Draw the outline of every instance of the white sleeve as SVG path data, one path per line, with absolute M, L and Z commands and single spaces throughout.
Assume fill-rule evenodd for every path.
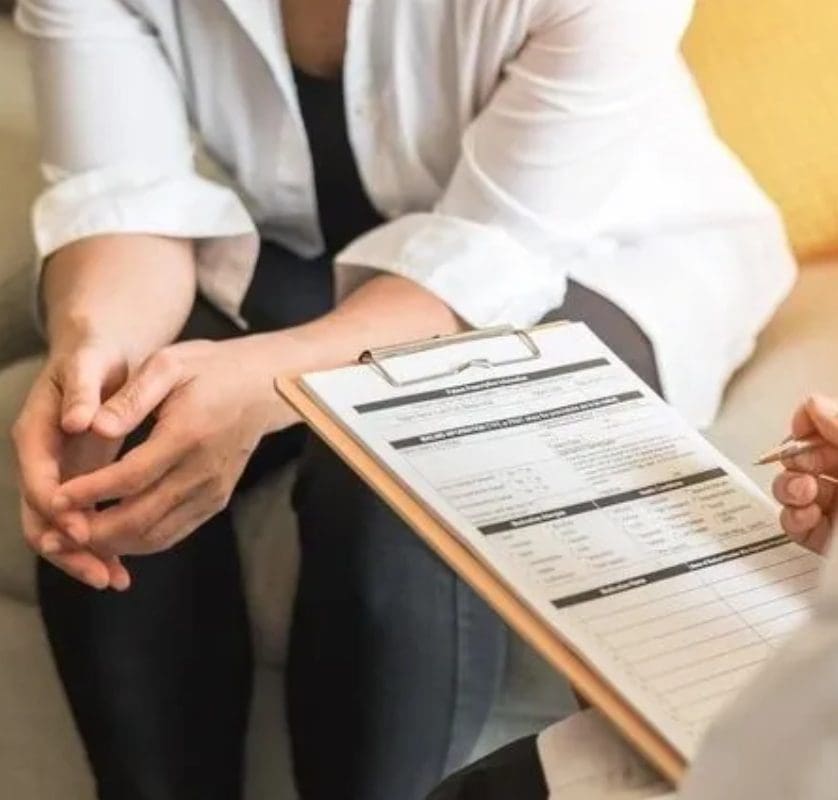
M 539 0 L 527 42 L 509 64 L 489 103 L 465 132 L 461 145 L 461 156 L 451 180 L 433 213 L 410 214 L 373 230 L 349 245 L 337 258 L 339 289 L 344 294 L 379 269 L 411 278 L 440 296 L 467 321 L 480 327 L 500 322 L 531 324 L 562 302 L 567 261 L 586 249 L 601 230 L 603 213 L 638 151 L 650 102 L 654 103 L 661 79 L 677 67 L 679 42 L 690 17 L 692 0 L 646 0 L 641 4 L 617 0 Z
M 833 548 L 822 577 L 821 594 L 812 618 L 799 629 L 710 730 L 678 796 L 678 800 L 729 800 L 733 798 L 757 798 L 767 800 L 833 800 L 838 786 L 838 549 Z
M 34 234 L 41 259 L 68 243 L 91 235 L 109 233 L 148 233 L 206 240 L 208 253 L 222 253 L 217 240 L 224 237 L 253 238 L 254 224 L 235 192 L 199 176 L 193 168 L 193 150 L 185 106 L 178 82 L 153 30 L 119 0 L 19 0 L 15 22 L 29 40 L 35 92 L 42 143 L 42 170 L 48 185 L 33 209 Z

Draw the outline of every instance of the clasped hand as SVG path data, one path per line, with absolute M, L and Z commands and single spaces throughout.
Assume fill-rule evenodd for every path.
M 93 343 L 65 357 L 52 358 L 33 388 L 13 432 L 21 475 L 24 530 L 31 547 L 69 574 L 95 588 L 127 589 L 131 579 L 119 556 L 155 553 L 173 547 L 226 505 L 254 448 L 267 431 L 282 428 L 296 420 L 273 392 L 269 375 L 257 352 L 256 336 L 224 342 L 192 341 L 173 345 L 152 356 L 129 378 L 124 360 Z M 153 414 L 153 427 L 146 440 L 114 461 L 123 439 Z

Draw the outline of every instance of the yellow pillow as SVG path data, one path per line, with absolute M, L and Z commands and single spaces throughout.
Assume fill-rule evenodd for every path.
M 838 252 L 838 0 L 700 0 L 683 48 L 704 94 L 717 129 L 782 210 L 794 248 L 802 260 Z

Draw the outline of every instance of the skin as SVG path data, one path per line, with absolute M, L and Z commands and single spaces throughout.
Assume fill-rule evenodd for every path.
M 460 330 L 460 321 L 439 299 L 406 279 L 385 275 L 370 281 L 329 314 L 304 326 L 222 342 L 194 341 L 167 345 L 182 325 L 194 298 L 194 263 L 186 244 L 148 237 L 115 236 L 87 240 L 64 250 L 49 262 L 44 279 L 50 347 L 47 365 L 36 381 L 12 432 L 19 461 L 25 535 L 31 547 L 69 574 L 95 588 L 127 589 L 130 578 L 115 556 L 158 552 L 173 546 L 226 505 L 248 459 L 261 437 L 299 421 L 274 393 L 273 377 L 345 364 L 366 348 Z M 154 412 L 155 424 L 148 440 L 115 463 L 113 458 L 124 437 Z M 170 256 L 151 271 L 144 257 L 155 250 Z M 98 502 L 117 499 L 120 504 L 101 511 L 92 510 Z M 143 328 L 142 345 L 134 333 Z M 116 276 L 111 264 L 121 265 Z
M 12 432 L 18 461 L 24 534 L 31 547 L 66 572 L 96 588 L 127 588 L 130 578 L 116 559 L 99 558 L 87 545 L 86 514 L 68 512 L 58 515 L 52 512 L 52 501 L 61 483 L 79 474 L 87 473 L 112 461 L 121 442 L 92 432 L 92 423 L 100 404 L 126 383 L 131 371 L 149 355 L 173 340 L 188 315 L 195 293 L 195 274 L 191 243 L 147 236 L 121 237 L 114 236 L 83 240 L 63 248 L 46 263 L 41 293 L 47 318 L 48 361 L 33 386 Z M 120 264 L 119 279 L 114 281 L 113 264 Z
M 31 548 L 68 574 L 94 588 L 128 590 L 132 578 L 119 557 L 160 552 L 178 543 L 226 505 L 251 453 L 263 436 L 298 422 L 292 410 L 277 397 L 272 384 L 276 376 L 332 367 L 350 361 L 364 349 L 462 330 L 462 323 L 441 300 L 409 280 L 384 274 L 371 280 L 324 317 L 299 327 L 222 342 L 196 341 L 173 344 L 196 298 L 196 270 L 192 242 L 149 235 L 94 236 L 60 249 L 46 263 L 41 287 L 49 345 L 47 365 L 34 384 L 12 432 L 19 468 L 24 534 Z M 334 77 L 341 69 L 345 47 L 348 0 L 282 0 L 283 23 L 291 60 L 305 72 Z M 114 461 L 124 437 L 153 413 L 155 422 L 148 441 Z M 104 500 L 119 501 L 105 510 L 94 510 Z
M 784 469 L 773 482 L 773 494 L 783 506 L 780 518 L 781 525 L 790 538 L 818 553 L 824 553 L 829 546 L 833 519 L 838 506 L 838 486 L 816 478 L 819 473 L 838 477 L 838 401 L 821 395 L 814 395 L 806 400 L 795 412 L 791 424 L 792 437 L 801 437 L 818 434 L 827 442 L 827 446 L 783 462 Z
M 346 31 L 350 0 L 281 0 L 282 18 L 287 48 L 292 62 L 305 72 L 321 77 L 334 77 L 341 71 L 346 47 Z

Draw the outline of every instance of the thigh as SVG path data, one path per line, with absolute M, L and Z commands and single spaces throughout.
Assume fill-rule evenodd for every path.
M 663 394 L 653 347 L 643 331 L 627 313 L 600 295 L 573 281 L 569 281 L 564 303 L 560 308 L 547 315 L 545 321 L 564 320 L 585 322 L 595 334 L 658 394 Z
M 250 647 L 235 544 L 229 513 L 216 516 L 174 550 L 152 557 L 127 560 L 134 579 L 132 590 L 123 594 L 95 592 L 73 581 L 43 561 L 39 566 L 39 589 L 42 611 L 59 671 L 90 758 L 102 800 L 187 800 L 191 798 L 228 800 L 239 796 L 243 741 L 250 690 Z
M 498 617 L 433 554 L 326 446 L 313 438 L 305 453 L 294 498 L 300 525 L 302 560 L 291 642 L 288 701 L 296 770 L 302 798 L 341 796 L 361 800 L 422 799 L 445 772 L 461 763 L 468 755 L 491 707 L 504 666 L 506 631 Z
M 505 631 L 499 620 L 432 554 L 416 536 L 323 445 L 314 441 L 304 461 L 295 497 L 301 532 L 302 564 L 292 636 L 289 670 L 289 708 L 297 776 L 304 798 L 340 794 L 360 798 L 418 797 L 420 789 L 466 757 L 489 709 L 504 665 Z M 624 312 L 600 296 L 572 282 L 564 306 L 549 317 L 584 321 L 656 390 L 660 390 L 654 354 L 644 334 Z
M 39 563 L 38 576 L 40 605 L 57 665 L 90 758 L 102 800 L 233 800 L 240 796 L 244 738 L 250 694 L 251 668 L 249 629 L 232 515 L 227 510 L 208 521 L 177 547 L 154 556 L 126 559 L 134 581 L 128 593 L 96 592 L 77 583 L 45 562 Z M 239 485 L 245 486 L 298 455 L 304 438 L 300 428 L 266 438 L 254 454 Z M 180 338 L 227 339 L 241 333 L 226 317 L 199 298 Z M 127 450 L 143 441 L 150 426 L 145 425 L 126 443 Z

